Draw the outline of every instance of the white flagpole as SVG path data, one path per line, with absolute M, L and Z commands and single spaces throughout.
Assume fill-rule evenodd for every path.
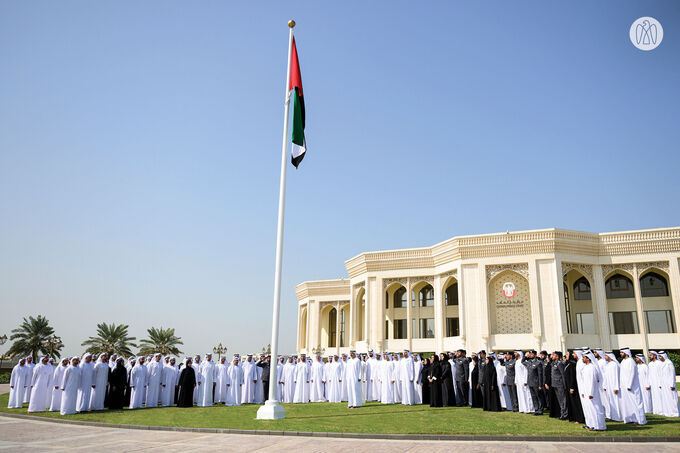
M 258 409 L 257 419 L 280 419 L 285 418 L 285 410 L 277 401 L 276 392 L 278 384 L 277 373 L 278 336 L 280 303 L 284 221 L 287 160 L 288 156 L 288 131 L 290 94 L 289 89 L 291 60 L 294 20 L 288 21 L 289 29 L 289 40 L 285 92 L 284 117 L 280 181 L 280 189 L 278 213 L 277 241 L 273 309 L 272 327 L 269 394 L 265 404 Z

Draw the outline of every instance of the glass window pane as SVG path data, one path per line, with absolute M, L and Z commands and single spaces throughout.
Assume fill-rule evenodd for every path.
M 448 337 L 452 337 L 459 336 L 459 318 L 455 317 L 457 318 L 446 318 L 446 336 Z
M 593 313 L 578 313 L 577 316 L 578 329 L 578 333 L 583 334 L 596 334 L 595 328 L 594 317 Z
M 671 320 L 671 312 L 667 310 L 660 310 L 656 311 L 645 311 L 647 328 L 649 333 L 673 333 L 673 330 Z

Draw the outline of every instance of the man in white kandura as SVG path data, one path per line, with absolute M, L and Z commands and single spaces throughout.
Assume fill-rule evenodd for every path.
M 215 366 L 216 379 L 217 385 L 216 383 L 215 392 L 214 403 L 226 403 L 227 381 L 227 371 L 228 365 L 226 362 L 226 356 L 219 358 L 219 363 Z
M 23 400 L 26 389 L 28 385 L 28 369 L 25 364 L 26 362 L 23 357 L 16 366 L 12 369 L 10 380 L 10 394 L 8 404 L 8 408 L 21 408 L 23 405 Z
M 356 352 L 352 350 L 350 353 L 350 358 L 348 359 L 345 371 L 345 376 L 348 393 L 348 408 L 354 408 L 361 407 L 363 399 L 362 396 L 362 389 L 361 374 L 362 364 L 361 360 L 357 357 Z
M 138 358 L 137 362 L 130 372 L 129 384 L 131 391 L 129 409 L 143 408 L 143 398 L 146 392 L 146 388 L 148 380 L 147 373 L 147 369 L 144 365 L 145 358 L 143 356 Z
M 317 354 L 312 364 L 310 378 L 310 398 L 311 402 L 325 402 L 324 389 L 325 382 L 324 375 L 324 365 L 320 354 Z
M 34 367 L 31 382 L 31 392 L 30 401 L 28 409 L 28 413 L 37 412 L 42 412 L 46 410 L 48 406 L 48 396 L 50 393 L 50 384 L 52 376 L 52 368 L 48 362 L 49 356 L 43 356 L 39 364 Z
M 106 393 L 107 391 L 108 377 L 110 369 L 109 367 L 107 354 L 103 353 L 99 358 L 94 366 L 94 374 L 93 378 L 94 384 L 90 399 L 90 410 L 104 410 Z
M 212 354 L 208 353 L 205 357 L 205 360 L 200 364 L 199 371 L 201 375 L 202 385 L 199 389 L 198 407 L 209 407 L 213 405 L 213 391 L 216 385 L 217 380 L 216 379 L 215 366 L 212 360 Z
M 76 408 L 76 412 L 84 412 L 89 411 L 91 392 L 95 386 L 94 377 L 94 365 L 92 361 L 92 354 L 88 353 L 85 353 L 82 360 L 79 365 L 81 370 L 80 377 L 80 386 L 78 390 L 78 396 Z
M 242 404 L 253 404 L 255 400 L 255 386 L 257 382 L 257 368 L 258 368 L 253 360 L 253 355 L 248 353 L 246 360 L 242 365 L 243 376 L 242 397 Z
M 406 405 L 414 405 L 414 389 L 413 385 L 414 379 L 414 372 L 413 361 L 408 350 L 404 350 L 402 359 L 399 362 L 399 377 L 401 389 L 401 404 Z
M 80 384 L 81 370 L 79 366 L 79 357 L 73 357 L 69 366 L 64 373 L 61 385 L 61 392 L 62 390 L 60 413 L 62 415 L 70 415 L 76 413 L 76 409 Z
M 243 375 L 238 355 L 234 355 L 232 363 L 228 368 L 227 375 L 228 373 L 227 388 L 227 396 L 225 404 L 228 406 L 240 406 L 241 404 L 243 380 Z
M 622 416 L 624 423 L 631 423 L 639 425 L 643 425 L 647 423 L 642 398 L 641 388 L 639 382 L 638 369 L 636 364 L 632 357 L 632 351 L 628 348 L 622 348 L 619 353 L 622 358 L 620 365 L 621 408 Z
M 659 367 L 659 377 L 658 381 L 661 392 L 661 397 L 663 408 L 663 414 L 667 417 L 679 417 L 679 412 L 680 412 L 675 373 L 675 366 L 668 357 L 665 351 L 659 351 L 659 359 L 661 363 Z
M 158 406 L 160 398 L 162 370 L 164 365 L 161 361 L 162 357 L 161 353 L 156 353 L 147 367 L 147 379 L 146 402 L 146 407 L 149 408 Z
M 50 385 L 52 394 L 51 403 L 49 407 L 49 411 L 60 411 L 61 407 L 61 403 L 62 393 L 61 386 L 63 379 L 64 374 L 69 365 L 69 358 L 63 358 L 59 366 L 56 367 L 53 374 L 51 386 Z
M 282 377 L 283 387 L 282 398 L 281 402 L 286 403 L 292 403 L 294 398 L 295 392 L 295 381 L 296 365 L 293 360 L 293 356 L 289 356 L 286 363 L 283 368 Z
M 310 399 L 309 396 L 310 371 L 308 363 L 307 363 L 305 354 L 301 354 L 300 362 L 296 365 L 295 374 L 295 389 L 293 403 L 308 403 Z
M 167 407 L 175 405 L 175 389 L 179 376 L 179 372 L 177 367 L 175 358 L 171 357 L 167 365 L 163 366 L 161 376 L 161 387 L 160 402 L 162 407 Z
M 649 370 L 648 366 L 645 361 L 645 358 L 643 354 L 637 354 L 635 358 L 637 365 L 639 381 L 642 397 L 644 409 L 645 413 L 652 413 L 651 385 L 649 379 Z

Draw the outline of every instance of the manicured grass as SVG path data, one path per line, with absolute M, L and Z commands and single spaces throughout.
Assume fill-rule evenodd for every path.
M 595 433 L 584 430 L 579 425 L 550 418 L 546 415 L 539 417 L 530 415 L 504 412 L 498 413 L 484 412 L 480 409 L 460 408 L 432 408 L 425 406 L 383 405 L 372 402 L 359 409 L 348 409 L 345 403 L 312 403 L 308 404 L 285 404 L 286 419 L 275 421 L 261 421 L 254 419 L 259 405 L 246 405 L 238 407 L 225 407 L 221 405 L 210 408 L 160 408 L 133 410 L 101 411 L 62 417 L 57 413 L 50 412 L 33 414 L 39 416 L 119 424 L 243 429 L 256 430 L 373 433 L 515 435 L 563 435 L 586 436 L 610 435 L 619 436 L 680 436 L 680 420 L 650 415 L 646 426 L 635 426 L 611 422 L 605 432 Z M 27 414 L 26 404 L 23 409 L 7 409 L 8 394 L 0 395 L 0 412 Z

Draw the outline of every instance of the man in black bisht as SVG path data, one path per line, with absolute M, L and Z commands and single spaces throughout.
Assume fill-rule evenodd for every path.
M 514 352 L 506 352 L 505 357 L 506 378 L 506 382 L 510 396 L 510 407 L 508 407 L 508 410 L 512 410 L 514 412 L 518 412 L 518 406 L 517 387 L 515 383 L 515 367 L 516 361 L 515 357 Z
M 568 413 L 565 387 L 566 389 L 566 382 L 564 370 L 565 366 L 562 360 L 562 351 L 555 351 L 552 356 L 552 361 L 550 365 L 551 369 L 551 384 L 547 387 L 551 389 L 559 406 L 560 420 L 566 420 L 568 417 Z
M 187 359 L 185 366 L 181 371 L 178 383 L 179 390 L 177 406 L 180 407 L 193 407 L 193 398 L 194 388 L 196 384 L 196 376 L 193 368 L 191 359 Z
M 446 407 L 455 405 L 455 397 L 453 383 L 453 377 L 451 367 L 448 359 L 448 355 L 444 353 L 440 353 L 439 362 L 441 378 L 440 382 L 441 386 L 442 401 L 442 405 Z
M 460 348 L 455 354 L 454 361 L 455 365 L 456 399 L 458 403 L 457 406 L 467 406 L 468 402 L 469 380 L 469 362 L 466 356 L 466 351 Z
M 262 375 L 261 379 L 263 384 L 264 396 L 265 401 L 269 399 L 269 390 L 270 368 L 270 364 L 271 356 L 267 354 L 267 357 L 262 359 L 256 363 L 257 366 L 262 368 Z
M 532 350 L 527 352 L 522 361 L 527 370 L 527 385 L 529 389 L 534 408 L 534 416 L 542 415 L 542 411 L 541 400 L 539 396 L 539 393 L 544 386 L 542 368 L 536 356 L 536 350 Z
M 117 358 L 115 367 L 109 373 L 108 383 L 109 385 L 109 391 L 107 400 L 109 409 L 122 409 L 125 403 L 125 394 L 127 383 L 127 371 L 124 366 L 124 358 Z
M 430 358 L 430 364 L 427 378 L 430 385 L 430 407 L 442 407 L 441 384 L 440 386 L 441 376 L 441 370 L 439 364 L 439 357 L 434 353 Z

